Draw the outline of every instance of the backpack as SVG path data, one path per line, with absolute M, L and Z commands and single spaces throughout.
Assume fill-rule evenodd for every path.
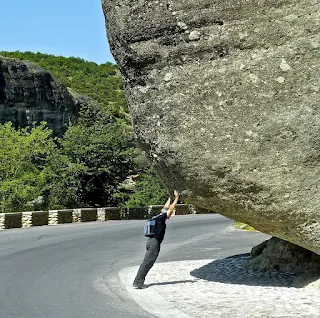
M 145 223 L 144 230 L 144 235 L 147 237 L 153 237 L 155 233 L 156 227 L 156 217 L 154 217 L 150 219 Z

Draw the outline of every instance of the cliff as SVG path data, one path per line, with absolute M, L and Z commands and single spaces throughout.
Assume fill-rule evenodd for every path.
M 34 64 L 16 59 L 6 58 L 0 56 L 0 123 L 11 121 L 16 128 L 30 125 L 35 122 L 47 121 L 49 129 L 52 129 L 55 135 L 59 135 L 63 134 L 67 126 L 74 124 L 76 122 L 81 106 L 89 102 L 89 98 L 75 94 L 70 91 L 47 71 Z

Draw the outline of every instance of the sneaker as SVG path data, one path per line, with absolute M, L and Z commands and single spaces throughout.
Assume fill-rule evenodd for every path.
M 133 284 L 133 287 L 137 289 L 144 289 L 150 287 L 148 285 L 144 284 L 140 285 L 136 284 Z

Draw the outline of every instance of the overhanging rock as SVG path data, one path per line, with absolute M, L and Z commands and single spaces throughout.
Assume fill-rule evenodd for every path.
M 141 145 L 147 151 L 168 187 L 183 191 L 185 198 L 196 205 L 214 210 L 226 216 L 251 225 L 257 229 L 301 246 L 320 254 L 320 113 L 319 106 L 320 24 L 319 19 L 320 3 L 316 0 L 242 0 L 238 1 L 224 0 L 159 0 L 155 1 L 139 0 L 103 0 L 103 6 L 107 23 L 107 31 L 111 49 L 122 71 L 135 130 Z

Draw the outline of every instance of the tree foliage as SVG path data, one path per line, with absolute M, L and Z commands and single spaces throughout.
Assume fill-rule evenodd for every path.
M 88 117 L 84 114 L 78 125 L 69 128 L 62 139 L 59 140 L 59 150 L 50 157 L 50 163 L 46 169 L 46 173 L 48 182 L 48 203 L 51 208 L 68 207 L 66 208 L 97 206 L 105 206 L 117 204 L 114 194 L 117 192 L 118 186 L 129 174 L 133 166 L 133 159 L 135 155 L 135 148 L 131 145 L 132 133 L 128 127 L 122 123 L 117 121 L 112 115 L 108 116 L 105 113 L 97 112 L 91 123 Z
M 163 204 L 168 198 L 168 193 L 165 187 L 159 179 L 153 169 L 150 168 L 145 171 L 141 175 L 138 181 L 137 180 L 136 192 L 129 197 L 125 204 L 128 207 L 155 205 Z
M 32 209 L 32 205 L 27 204 L 40 195 L 42 186 L 44 182 L 43 173 L 43 169 L 46 163 L 47 157 L 53 150 L 55 146 L 51 137 L 52 131 L 45 127 L 45 122 L 39 126 L 31 129 L 23 129 L 15 130 L 10 122 L 0 126 L 0 200 L 1 212 L 7 212 L 22 211 L 28 209 Z

